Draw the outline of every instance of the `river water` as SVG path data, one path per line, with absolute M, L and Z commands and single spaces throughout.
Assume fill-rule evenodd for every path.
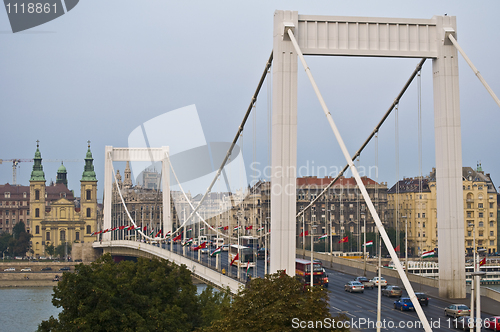
M 37 330 L 38 326 L 43 320 L 47 320 L 52 316 L 56 317 L 63 308 L 57 308 L 52 305 L 52 301 L 53 287 L 18 287 L 14 288 L 0 288 L 0 331 L 5 332 L 33 332 Z M 206 287 L 205 283 L 197 285 L 198 293 L 202 292 Z

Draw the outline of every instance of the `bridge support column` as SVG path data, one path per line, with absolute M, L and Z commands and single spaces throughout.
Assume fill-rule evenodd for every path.
M 112 183 L 113 179 L 112 162 L 111 155 L 113 150 L 113 146 L 105 146 L 105 169 L 104 192 L 104 211 L 103 230 L 111 228 L 111 215 L 112 193 Z M 111 232 L 106 232 L 108 233 L 102 234 L 103 241 L 111 241 Z
M 297 55 L 292 44 L 285 30 L 285 23 L 291 23 L 294 27 L 298 27 L 298 13 L 290 11 L 276 11 L 274 17 L 273 50 L 273 67 L 272 136 L 272 156 L 271 197 L 270 273 L 274 273 L 279 270 L 285 270 L 288 275 L 295 276 L 296 223 L 296 192 L 297 128 Z
M 465 262 L 464 255 L 465 251 L 462 176 L 462 160 L 458 65 L 457 51 L 446 34 L 455 33 L 456 29 L 456 18 L 447 16 L 435 16 L 437 31 L 436 37 L 438 56 L 433 61 L 434 110 L 436 167 L 437 217 L 439 261 L 439 296 L 451 298 L 465 298 Z

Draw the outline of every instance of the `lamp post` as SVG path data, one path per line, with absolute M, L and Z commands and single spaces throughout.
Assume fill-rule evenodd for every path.
M 407 216 L 405 215 L 401 217 L 405 220 L 405 269 L 407 276 L 408 274 L 408 238 L 408 229 Z
M 364 275 L 366 278 L 366 223 L 365 212 L 361 212 L 361 217 L 363 220 L 363 250 L 364 268 Z

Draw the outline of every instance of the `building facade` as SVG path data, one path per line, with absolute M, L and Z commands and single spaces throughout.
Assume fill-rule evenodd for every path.
M 14 185 L 7 184 L 3 185 L 0 185 L 0 233 L 6 232 L 12 234 L 13 227 L 19 222 L 23 222 L 28 232 L 29 230 L 29 195 L 30 187 L 28 186 Z
M 37 142 L 37 149 L 35 153 L 33 169 L 31 175 L 29 197 L 30 232 L 33 236 L 32 241 L 32 248 L 35 257 L 45 256 L 46 246 L 52 245 L 56 246 L 67 243 L 92 242 L 97 238 L 92 235 L 96 228 L 98 215 L 97 202 L 97 180 L 94 170 L 92 154 L 89 146 L 86 154 L 84 170 L 80 184 L 81 195 L 78 206 L 73 194 L 67 187 L 66 170 L 62 164 L 58 171 L 56 184 L 47 186 L 43 170 L 41 153 Z
M 406 225 L 408 229 L 407 235 L 408 239 L 409 254 L 419 255 L 423 252 L 438 248 L 437 219 L 438 214 L 436 202 L 436 172 L 434 168 L 429 176 L 421 178 L 409 178 L 398 181 L 388 192 L 388 216 L 391 224 L 397 225 L 399 230 L 406 232 Z M 497 192 L 489 174 L 484 174 L 480 164 L 475 171 L 472 167 L 463 167 L 462 172 L 465 228 L 465 247 L 468 254 L 472 254 L 475 240 L 476 249 L 485 249 L 490 254 L 497 252 L 498 217 Z

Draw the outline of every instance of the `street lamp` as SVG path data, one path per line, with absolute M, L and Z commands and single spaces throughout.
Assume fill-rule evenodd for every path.
M 405 215 L 401 217 L 405 220 L 405 269 L 408 276 L 408 253 L 407 255 L 408 249 L 408 229 L 407 216 Z
M 363 243 L 364 241 L 363 248 L 364 268 L 364 275 L 366 278 L 366 223 L 365 212 L 361 212 L 361 217 L 363 220 Z

